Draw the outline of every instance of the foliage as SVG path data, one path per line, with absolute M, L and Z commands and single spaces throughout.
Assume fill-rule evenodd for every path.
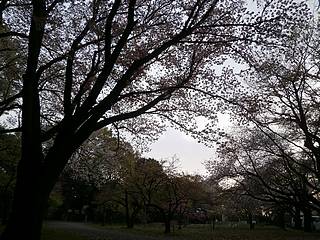
M 119 179 L 120 169 L 123 164 L 138 155 L 130 144 L 120 139 L 115 138 L 111 132 L 104 128 L 92 134 L 88 140 L 75 152 L 69 161 L 64 171 L 67 174 L 72 178 L 86 182 L 97 187 L 106 183 L 107 181 L 112 180 Z
M 218 150 L 222 163 L 215 162 L 211 164 L 213 176 L 218 179 L 225 177 L 233 178 L 242 188 L 245 193 L 257 199 L 274 203 L 290 212 L 295 211 L 300 219 L 300 209 L 306 218 L 311 215 L 310 210 L 319 210 L 320 203 L 319 194 L 319 144 L 319 88 L 318 79 L 319 67 L 318 63 L 319 33 L 319 26 L 316 19 L 310 19 L 309 23 L 300 23 L 285 32 L 285 36 L 278 46 L 260 47 L 243 52 L 238 52 L 243 62 L 247 65 L 247 69 L 233 76 L 239 83 L 234 89 L 235 94 L 229 97 L 231 113 L 241 126 L 232 133 L 225 135 Z M 306 228 L 307 224 L 305 219 L 304 229 L 310 231 L 312 227 Z
M 181 224 L 188 219 L 196 221 L 205 221 L 205 219 L 198 219 L 200 215 L 197 211 L 205 204 L 208 199 L 202 184 L 202 178 L 198 176 L 180 175 L 179 174 L 171 175 L 172 172 L 164 168 L 164 162 L 159 162 L 153 159 L 147 159 L 139 158 L 129 158 L 121 160 L 118 174 L 119 178 L 107 182 L 101 186 L 96 197 L 96 202 L 100 206 L 103 215 L 107 211 L 117 211 L 121 210 L 126 217 L 127 227 L 132 228 L 135 222 L 141 222 L 145 223 L 155 221 L 162 221 L 169 225 L 167 230 L 170 231 L 170 220 L 178 220 Z M 205 218 L 208 216 L 201 216 Z
M 39 65 L 36 71 L 41 109 L 41 122 L 44 133 L 44 140 L 50 139 L 61 130 L 62 123 L 66 121 L 73 127 L 72 132 L 78 136 L 86 127 L 88 132 L 82 142 L 96 129 L 115 123 L 117 129 L 126 129 L 133 133 L 146 133 L 148 138 L 156 137 L 159 132 L 163 130 L 163 123 L 169 120 L 181 129 L 199 135 L 205 134 L 196 130 L 195 116 L 203 116 L 215 122 L 216 118 L 216 103 L 214 99 L 224 95 L 224 89 L 220 91 L 225 75 L 217 76 L 211 66 L 222 64 L 227 54 L 233 53 L 233 49 L 247 49 L 249 41 L 258 44 L 275 43 L 285 35 L 278 30 L 285 27 L 289 28 L 301 14 L 305 17 L 305 6 L 289 1 L 278 1 L 261 6 L 261 11 L 256 13 L 248 11 L 242 1 L 184 1 L 170 2 L 164 0 L 160 2 L 135 1 L 130 4 L 126 1 L 105 4 L 101 1 L 92 1 L 85 3 L 70 1 L 53 1 L 46 6 L 48 11 L 37 17 L 39 21 L 38 25 L 44 32 L 38 37 L 43 46 L 37 58 Z M 27 49 L 28 41 L 22 33 L 29 29 L 32 4 L 19 2 L 18 7 L 4 6 L 2 10 L 2 21 L 10 27 L 1 38 L 10 37 L 19 43 L 22 49 Z M 23 53 L 21 65 L 25 67 L 27 51 Z M 12 16 L 19 16 L 20 21 L 15 21 Z M 70 114 L 73 118 L 65 117 Z
M 14 39 L 0 37 L 0 53 L 1 51 L 0 60 L 1 61 L 0 70 L 0 116 L 11 111 L 11 115 L 15 108 L 20 108 L 19 101 L 15 101 L 16 97 L 12 97 L 18 94 L 21 98 L 21 94 L 17 93 L 21 90 L 21 82 L 18 80 L 21 79 L 22 69 L 19 67 L 22 62 L 22 58 L 19 46 L 19 42 Z M 9 31 L 8 27 L 1 18 L 0 23 L 0 36 L 5 33 Z M 17 125 L 17 122 L 12 123 Z
M 216 99 L 223 97 L 223 74 L 216 77 L 213 66 L 222 63 L 227 55 L 235 54 L 240 50 L 247 51 L 250 44 L 261 45 L 278 43 L 285 33 L 282 29 L 289 29 L 297 22 L 303 23 L 308 13 L 305 4 L 298 4 L 292 0 L 267 2 L 255 13 L 248 11 L 243 1 L 234 0 L 222 1 L 214 0 L 174 1 L 162 0 L 156 1 L 150 0 L 80 1 L 66 0 L 10 1 L 2 0 L 0 6 L 0 18 L 2 26 L 6 26 L 5 31 L 0 33 L 0 38 L 18 42 L 20 53 L 19 62 L 12 65 L 24 69 L 22 74 L 17 74 L 12 82 L 23 83 L 17 94 L 8 96 L 0 104 L 1 113 L 6 113 L 8 104 L 22 100 L 21 115 L 22 125 L 16 128 L 22 132 L 21 160 L 18 167 L 14 205 L 10 221 L 2 237 L 4 239 L 16 239 L 18 233 L 22 228 L 28 238 L 38 240 L 40 237 L 42 218 L 50 192 L 70 158 L 92 133 L 106 126 L 131 132 L 135 138 L 139 134 L 145 134 L 147 139 L 155 139 L 164 128 L 167 120 L 184 131 L 188 131 L 202 139 L 206 139 L 211 136 L 212 127 L 208 126 L 208 131 L 198 131 L 196 124 L 196 117 L 201 116 L 207 117 L 213 125 L 216 119 Z M 6 68 L 1 68 L 0 76 L 6 76 Z M 23 198 L 27 193 L 30 198 Z M 26 228 L 26 222 L 31 224 Z

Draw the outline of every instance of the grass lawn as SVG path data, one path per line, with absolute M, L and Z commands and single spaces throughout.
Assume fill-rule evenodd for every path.
M 96 225 L 92 225 L 93 227 L 111 229 L 114 231 L 119 232 L 119 239 L 125 239 L 121 237 L 122 233 L 130 233 L 139 236 L 151 236 L 159 238 L 159 240 L 163 239 L 168 240 L 320 240 L 320 233 L 307 233 L 290 229 L 285 231 L 272 226 L 258 226 L 251 232 L 246 225 L 235 228 L 232 228 L 225 226 L 218 225 L 214 231 L 212 232 L 209 225 L 189 225 L 181 230 L 175 229 L 175 231 L 169 235 L 165 235 L 163 232 L 163 226 L 160 224 L 150 224 L 148 225 L 137 225 L 132 229 L 128 229 L 123 226 L 117 225 L 110 225 L 103 227 Z M 69 231 L 65 232 L 61 230 L 51 229 L 44 226 L 42 236 L 42 240 L 89 240 L 76 234 Z M 4 228 L 0 227 L 0 233 Z
M 75 233 L 60 231 L 62 230 L 48 229 L 45 226 L 42 232 L 42 240 L 86 240 L 86 238 L 80 236 Z
M 273 226 L 257 226 L 254 230 L 250 231 L 247 225 L 241 226 L 236 228 L 232 228 L 225 226 L 218 225 L 212 233 L 209 225 L 197 225 L 189 225 L 186 227 L 179 230 L 176 227 L 174 232 L 169 235 L 174 239 L 193 240 L 320 240 L 320 233 L 303 233 L 305 232 L 290 229 L 286 230 L 286 231 Z M 125 227 L 112 225 L 105 228 L 119 229 L 119 231 L 124 231 L 139 235 L 148 236 L 159 236 L 160 239 L 166 236 L 163 232 L 163 226 L 160 224 L 152 224 L 148 225 L 138 225 L 131 229 L 126 229 Z
M 208 229 L 208 227 L 190 226 L 183 230 L 178 234 L 183 236 L 184 239 L 196 240 L 205 239 L 212 240 L 210 239 L 219 240 L 280 240 L 296 240 L 300 239 L 309 240 L 313 240 L 320 239 L 320 234 L 316 233 L 311 233 L 307 234 L 301 231 L 289 230 L 285 231 L 281 229 L 274 227 L 267 226 L 261 227 L 257 226 L 256 229 L 249 231 L 248 227 L 244 228 L 235 228 L 217 227 L 213 232 Z

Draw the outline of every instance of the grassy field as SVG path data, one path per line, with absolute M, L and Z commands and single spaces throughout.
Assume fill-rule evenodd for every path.
M 188 226 L 180 230 L 176 228 L 174 232 L 169 235 L 174 239 L 197 240 L 272 240 L 320 240 L 320 233 L 304 233 L 304 232 L 291 229 L 283 230 L 273 226 L 258 226 L 253 230 L 249 230 L 247 225 L 240 226 L 236 228 L 232 228 L 229 226 L 217 226 L 213 232 L 209 225 L 188 225 Z M 119 231 L 124 231 L 139 235 L 146 236 L 157 236 L 161 239 L 167 237 L 163 232 L 163 227 L 159 224 L 154 224 L 152 225 L 138 225 L 133 229 L 126 229 L 125 227 L 117 226 L 108 226 L 105 228 L 119 229 Z
M 137 225 L 132 229 L 128 229 L 123 226 L 117 225 L 110 225 L 102 227 L 97 225 L 91 225 L 95 228 L 102 228 L 111 229 L 114 231 L 119 232 L 119 239 L 123 239 L 123 233 L 129 233 L 144 238 L 141 236 L 150 236 L 158 238 L 161 240 L 215 240 L 320 240 L 320 233 L 307 233 L 290 229 L 285 231 L 272 226 L 257 226 L 254 230 L 250 231 L 246 225 L 235 228 L 230 228 L 230 226 L 216 226 L 215 230 L 212 232 L 209 225 L 189 225 L 181 230 L 177 229 L 169 235 L 165 235 L 163 232 L 163 226 L 160 224 L 151 224 L 149 225 Z M 44 226 L 42 237 L 42 240 L 89 240 L 76 234 L 69 231 L 65 232 L 61 230 L 51 229 Z M 2 228 L 0 228 L 1 233 Z
M 75 233 L 68 232 L 64 232 L 60 230 L 48 229 L 45 226 L 42 233 L 42 240 L 86 240 L 86 238 L 80 236 Z

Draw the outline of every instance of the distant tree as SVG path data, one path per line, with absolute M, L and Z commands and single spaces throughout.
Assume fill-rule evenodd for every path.
M 138 158 L 132 162 L 132 160 L 126 161 L 126 167 L 125 171 L 122 171 L 123 187 L 125 194 L 125 203 L 127 222 L 128 227 L 133 227 L 133 223 L 138 213 L 141 212 L 146 219 L 148 213 L 147 210 L 149 202 L 157 193 L 160 189 L 162 184 L 166 181 L 167 177 L 166 173 L 165 173 L 161 162 L 156 161 L 155 159 L 149 158 Z
M 172 171 L 167 172 L 163 162 L 159 162 L 153 159 L 137 157 L 138 158 L 125 158 L 119 161 L 118 178 L 111 180 L 102 186 L 97 196 L 97 202 L 101 205 L 110 206 L 111 204 L 121 206 L 125 215 L 128 228 L 132 228 L 140 215 L 140 221 L 146 222 L 154 219 L 151 213 L 157 213 L 158 219 L 164 221 L 165 225 L 165 232 L 169 234 L 171 221 L 175 219 L 181 222 L 188 214 L 196 212 L 196 209 L 201 207 L 205 200 L 205 195 L 200 176 L 178 175 L 172 175 Z
M 229 107 L 228 111 L 237 122 L 243 126 L 241 131 L 226 137 L 228 143 L 222 141 L 221 156 L 229 159 L 224 165 L 223 169 L 230 172 L 236 170 L 239 182 L 243 182 L 253 197 L 260 197 L 266 201 L 274 201 L 280 206 L 291 206 L 298 221 L 300 210 L 305 214 L 305 231 L 311 231 L 311 209 L 319 210 L 320 151 L 319 130 L 319 67 L 319 26 L 316 16 L 307 22 L 302 22 L 287 30 L 278 46 L 267 46 L 248 50 L 238 49 L 240 60 L 244 69 L 239 73 L 229 73 L 228 83 L 234 86 L 232 93 L 226 96 Z
M 212 200 L 209 192 L 206 186 L 205 181 L 203 177 L 199 175 L 180 174 L 176 177 L 180 178 L 181 183 L 179 188 L 181 189 L 178 191 L 184 193 L 185 202 L 179 206 L 176 215 L 175 213 L 175 218 L 178 222 L 178 226 L 180 230 L 183 224 L 187 224 L 190 222 L 201 223 L 205 223 L 209 218 L 208 207 L 211 203 Z
M 138 157 L 138 153 L 136 153 L 131 145 L 113 136 L 112 132 L 109 130 L 104 128 L 93 133 L 77 150 L 70 159 L 64 170 L 64 171 L 68 173 L 72 178 L 87 182 L 94 186 L 98 187 L 110 180 L 119 179 L 119 175 L 124 163 L 132 159 Z
M 101 188 L 99 195 L 99 202 L 104 203 L 116 203 L 122 207 L 126 220 L 127 227 L 132 228 L 140 212 L 145 217 L 147 217 L 147 210 L 149 202 L 150 202 L 160 189 L 163 182 L 167 180 L 167 176 L 164 171 L 161 163 L 153 159 L 147 159 L 136 156 L 132 158 L 123 158 L 118 162 L 119 166 L 117 174 L 118 177 L 108 182 L 103 186 Z
M 51 191 L 60 174 L 72 155 L 93 132 L 107 126 L 114 126 L 118 129 L 126 129 L 135 134 L 145 132 L 154 138 L 164 127 L 164 123 L 169 120 L 184 130 L 197 134 L 195 117 L 205 116 L 214 121 L 216 115 L 215 102 L 206 97 L 208 92 L 210 96 L 216 95 L 216 82 L 219 87 L 220 83 L 207 77 L 213 75 L 212 65 L 222 63 L 225 56 L 232 52 L 232 46 L 245 47 L 250 42 L 265 43 L 276 42 L 282 28 L 289 28 L 298 18 L 304 19 L 306 15 L 304 5 L 298 5 L 293 1 L 274 1 L 257 14 L 251 14 L 245 9 L 243 1 L 234 0 L 222 1 L 214 0 L 144 1 L 136 0 L 94 1 L 25 0 L 21 1 L 1 1 L 0 8 L 1 20 L 7 28 L 0 37 L 17 39 L 22 50 L 19 67 L 24 73 L 16 79 L 23 83 L 18 95 L 8 96 L 0 105 L 3 111 L 10 101 L 22 100 L 22 139 L 21 158 L 18 167 L 13 210 L 1 239 L 17 239 L 22 231 L 26 238 L 39 240 L 44 212 Z M 0 75 L 4 74 L 2 69 Z
M 71 221 L 88 221 L 88 212 L 84 212 L 85 208 L 89 208 L 93 209 L 94 196 L 97 191 L 97 187 L 90 182 L 86 181 L 82 179 L 76 179 L 65 171 L 60 178 L 59 182 L 61 186 L 61 192 L 63 199 L 62 205 L 58 207 L 63 211 L 64 219 Z M 94 220 L 91 218 L 94 216 L 90 215 L 90 220 Z
M 219 149 L 220 160 L 210 165 L 212 172 L 212 177 L 216 179 L 233 179 L 235 185 L 241 189 L 242 193 L 255 199 L 275 205 L 290 212 L 296 211 L 300 219 L 300 209 L 305 216 L 309 216 L 312 209 L 319 211 L 319 206 L 318 191 L 313 187 L 314 181 L 307 166 L 308 158 L 302 154 L 296 152 L 290 153 L 284 145 L 275 144 L 274 139 L 270 139 L 271 135 L 266 135 L 263 133 L 259 133 L 258 129 L 254 130 L 245 129 L 246 135 L 242 134 L 229 138 Z M 306 231 L 311 231 L 311 222 L 306 220 L 304 226 Z
M 165 179 L 162 180 L 157 190 L 151 195 L 145 196 L 146 200 L 147 207 L 155 209 L 159 213 L 162 218 L 164 222 L 165 229 L 165 233 L 171 233 L 171 220 L 178 220 L 178 223 L 181 224 L 181 220 L 186 217 L 192 213 L 196 213 L 200 208 L 204 198 L 204 192 L 201 183 L 197 177 L 185 175 L 172 175 L 168 174 Z
M 214 214 L 223 216 L 221 220 L 234 221 L 247 221 L 249 225 L 250 230 L 254 229 L 254 221 L 255 221 L 262 216 L 262 211 L 268 211 L 265 209 L 270 207 L 268 202 L 261 201 L 259 198 L 259 191 L 253 191 L 253 190 L 249 193 L 244 182 L 248 179 L 246 174 L 240 175 L 241 170 L 238 171 L 232 168 L 236 167 L 230 162 L 226 162 L 222 158 L 220 167 L 216 166 L 220 173 L 213 170 L 212 161 L 209 165 L 211 170 L 210 174 L 208 181 L 211 185 L 216 185 L 212 198 L 214 201 L 211 208 L 212 208 Z M 226 169 L 224 164 L 230 164 L 230 169 Z M 256 186 L 263 188 L 257 180 Z M 254 194 L 255 198 L 250 194 Z
M 115 138 L 109 130 L 105 129 L 101 129 L 90 136 L 78 150 L 74 154 L 69 161 L 59 179 L 58 183 L 62 188 L 64 199 L 63 207 L 65 212 L 72 208 L 80 210 L 85 206 L 93 207 L 96 203 L 100 207 L 105 210 L 103 206 L 111 202 L 116 203 L 124 203 L 120 200 L 123 196 L 122 189 L 123 176 L 127 177 L 127 172 L 123 173 L 124 169 L 127 169 L 127 164 L 134 159 L 137 159 L 138 155 L 133 149 L 131 145 L 119 139 Z
M 121 189 L 117 181 L 118 180 L 109 180 L 109 181 L 99 187 L 94 197 L 94 202 L 97 206 L 96 211 L 96 219 L 103 225 L 105 225 L 107 221 L 108 222 L 114 223 L 115 220 L 114 217 L 118 212 L 123 212 L 122 210 L 123 206 L 122 202 L 119 202 L 123 196 Z

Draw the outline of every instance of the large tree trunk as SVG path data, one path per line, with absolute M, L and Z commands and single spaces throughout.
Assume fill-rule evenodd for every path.
M 41 147 L 40 134 L 35 135 L 29 128 L 25 130 L 26 134 L 34 134 L 30 137 L 22 137 L 22 157 L 18 166 L 17 179 L 12 210 L 8 224 L 0 240 L 15 240 L 20 238 L 22 232 L 26 239 L 40 240 L 41 234 L 42 224 L 47 207 L 49 196 L 60 174 L 74 151 L 81 143 L 74 144 L 72 137 L 72 126 L 66 120 L 61 131 L 56 137 L 53 145 L 47 153 L 44 160 Z M 28 139 L 34 139 L 31 144 Z
M 52 147 L 44 160 L 41 152 L 38 152 L 38 158 L 35 158 L 36 154 L 32 151 L 25 150 L 21 160 L 18 166 L 17 179 L 12 210 L 8 224 L 0 240 L 17 240 L 22 232 L 26 239 L 40 240 L 41 236 L 42 223 L 45 216 L 48 201 L 50 193 L 53 188 L 55 183 L 68 160 L 72 152 L 72 148 L 70 144 L 68 146 L 67 142 L 69 141 L 66 135 L 64 135 L 65 141 L 59 141 Z M 31 155 L 34 158 L 26 158 Z M 59 139 L 63 138 L 61 135 Z
M 12 210 L 7 226 L 1 238 L 3 240 L 9 240 L 20 239 L 22 233 L 25 239 L 40 240 L 42 223 L 46 207 L 49 194 L 43 191 L 42 184 L 43 184 L 41 171 L 41 167 L 28 165 L 24 158 L 22 159 L 18 167 L 18 173 L 14 199 L 13 201 Z
M 28 54 L 26 71 L 23 77 L 23 94 L 22 117 L 22 126 L 21 159 L 18 165 L 17 174 L 17 178 L 12 209 L 8 224 L 1 238 L 3 240 L 13 240 L 20 239 L 22 234 L 25 239 L 40 240 L 43 216 L 46 206 L 49 194 L 51 189 L 42 187 L 47 183 L 43 181 L 44 171 L 41 137 L 40 109 L 39 92 L 38 86 L 39 80 L 36 74 L 47 15 L 46 8 L 46 4 L 45 0 L 32 1 L 33 9 L 31 19 L 31 25 L 29 35 Z
M 20 191 L 21 193 L 24 192 L 24 198 L 16 198 L 13 205 L 14 209 L 10 216 L 8 224 L 2 236 L 1 235 L 1 240 L 11 240 L 20 239 L 22 233 L 27 239 L 40 240 L 41 236 L 42 223 L 47 202 L 48 198 L 45 196 L 41 196 L 38 194 L 31 191 L 30 192 L 24 191 Z M 37 197 L 30 195 L 38 195 Z M 28 200 L 25 199 L 28 198 Z

